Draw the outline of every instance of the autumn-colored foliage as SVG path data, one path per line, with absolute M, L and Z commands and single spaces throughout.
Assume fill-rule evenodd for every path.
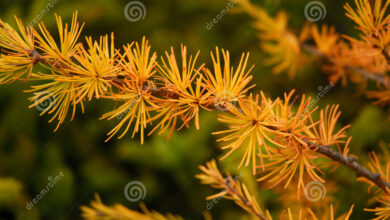
M 56 130 L 68 119 L 72 120 L 79 108 L 84 113 L 85 103 L 95 99 L 113 100 L 113 109 L 103 114 L 101 119 L 111 120 L 121 115 L 120 120 L 108 134 L 107 141 L 115 136 L 121 138 L 128 134 L 132 137 L 140 135 L 140 143 L 144 142 L 145 135 L 168 133 L 168 138 L 176 130 L 191 126 L 200 129 L 200 111 L 219 111 L 218 120 L 225 126 L 222 130 L 214 132 L 224 154 L 222 160 L 233 155 L 239 155 L 238 168 L 249 167 L 256 178 L 270 187 L 280 187 L 287 192 L 291 186 L 297 199 L 302 199 L 308 183 L 313 182 L 327 183 L 326 171 L 333 170 L 341 164 L 355 172 L 358 180 L 368 183 L 383 206 L 367 210 L 375 213 L 379 219 L 387 219 L 390 215 L 389 207 L 390 155 L 386 150 L 382 155 L 370 154 L 372 163 L 366 168 L 355 161 L 357 158 L 349 153 L 350 136 L 346 133 L 349 126 L 341 127 L 337 125 L 341 112 L 337 104 L 320 109 L 311 105 L 311 98 L 293 91 L 287 92 L 280 98 L 271 98 L 262 91 L 253 93 L 252 66 L 248 63 L 249 54 L 243 52 L 239 64 L 231 63 L 229 51 L 217 47 L 211 54 L 212 68 L 198 62 L 199 52 L 191 54 L 183 44 L 178 57 L 174 47 L 160 57 L 153 50 L 146 37 L 140 42 L 133 42 L 120 48 L 114 46 L 114 34 L 103 36 L 96 40 L 87 37 L 84 45 L 79 39 L 84 25 L 79 24 L 75 12 L 71 24 L 64 24 L 60 16 L 56 17 L 59 39 L 55 40 L 42 22 L 37 28 L 26 27 L 17 18 L 17 29 L 0 20 L 0 45 L 2 52 L 0 59 L 0 84 L 13 83 L 20 80 L 31 82 L 31 107 L 55 99 L 41 111 L 51 116 L 50 122 L 57 121 Z M 311 60 L 308 54 L 314 54 L 332 83 L 353 81 L 364 88 L 368 78 L 377 80 L 378 90 L 367 92 L 369 97 L 376 98 L 379 104 L 388 104 L 390 99 L 390 81 L 385 72 L 390 68 L 388 47 L 390 36 L 387 26 L 390 18 L 385 13 L 390 1 L 377 0 L 373 5 L 367 0 L 356 0 L 356 7 L 345 4 L 346 15 L 355 22 L 362 35 L 357 39 L 336 33 L 334 28 L 326 25 L 319 28 L 313 24 L 306 24 L 299 35 L 295 35 L 287 26 L 287 13 L 281 12 L 273 17 L 260 7 L 252 5 L 248 0 L 239 0 L 238 7 L 254 18 L 262 49 L 271 55 L 265 62 L 274 66 L 273 73 L 288 72 L 290 77 L 294 77 L 299 68 Z M 221 197 L 231 200 L 258 219 L 272 219 L 272 213 L 263 208 L 241 180 L 233 178 L 231 174 L 223 176 L 213 160 L 200 168 L 202 173 L 196 176 L 202 183 L 222 191 L 206 199 Z M 83 217 L 87 219 L 182 219 L 172 215 L 164 215 L 149 211 L 142 205 L 143 214 L 118 205 L 106 207 L 98 196 L 89 207 L 82 207 Z M 304 210 L 293 210 L 287 206 L 281 215 L 280 219 L 336 219 L 333 204 L 326 204 L 326 209 L 317 212 L 309 206 Z M 348 212 L 337 219 L 349 219 L 353 206 Z M 37 64 L 44 68 L 47 72 L 35 72 Z

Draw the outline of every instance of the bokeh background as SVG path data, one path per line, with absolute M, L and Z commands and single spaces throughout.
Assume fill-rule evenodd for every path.
M 142 146 L 137 138 L 133 139 L 128 135 L 120 140 L 114 139 L 105 143 L 106 133 L 118 122 L 99 120 L 100 116 L 114 107 L 114 103 L 103 100 L 94 100 L 87 104 L 85 114 L 78 113 L 72 122 L 66 121 L 57 132 L 52 132 L 56 125 L 48 123 L 49 117 L 45 116 L 40 117 L 37 108 L 27 108 L 31 103 L 26 99 L 31 95 L 25 92 L 31 84 L 22 81 L 9 85 L 0 85 L 0 219 L 80 219 L 80 206 L 89 204 L 96 191 L 106 204 L 120 203 L 130 208 L 138 209 L 138 203 L 128 201 L 124 195 L 125 185 L 132 181 L 140 181 L 145 185 L 146 193 L 143 202 L 151 209 L 164 213 L 169 212 L 181 215 L 186 219 L 202 219 L 202 211 L 209 209 L 214 219 L 249 219 L 241 209 L 229 201 L 221 200 L 209 207 L 204 197 L 218 192 L 201 184 L 194 177 L 199 171 L 197 166 L 222 155 L 211 132 L 223 128 L 217 121 L 215 112 L 201 112 L 201 128 L 198 132 L 193 127 L 175 133 L 168 143 L 165 135 L 148 137 Z M 123 13 L 128 0 L 0 0 L 0 18 L 13 24 L 15 14 L 29 24 L 51 2 L 52 6 L 40 20 L 45 22 L 52 32 L 56 34 L 55 12 L 69 22 L 73 11 L 79 11 L 79 20 L 87 23 L 82 36 L 92 36 L 96 39 L 101 35 L 114 32 L 117 46 L 147 37 L 155 51 L 161 54 L 172 46 L 178 48 L 182 43 L 188 46 L 191 53 L 201 50 L 200 61 L 210 65 L 209 52 L 217 46 L 230 50 L 233 62 L 237 63 L 243 51 L 250 51 L 250 63 L 255 64 L 253 71 L 254 81 L 257 86 L 253 91 L 262 90 L 274 99 L 295 88 L 299 94 L 317 95 L 329 82 L 314 63 L 308 66 L 293 79 L 289 79 L 286 73 L 272 76 L 270 67 L 264 65 L 263 60 L 268 56 L 261 51 L 250 16 L 231 11 L 210 28 L 206 25 L 226 8 L 228 0 L 141 0 L 146 9 L 145 18 L 135 22 L 128 21 Z M 364 164 L 368 161 L 367 152 L 374 149 L 379 151 L 378 142 L 390 143 L 390 126 L 388 109 L 376 106 L 359 93 L 355 85 L 343 87 L 337 84 L 317 103 L 321 106 L 338 103 L 343 111 L 340 125 L 352 124 L 349 134 L 353 137 L 350 149 Z M 373 215 L 363 211 L 363 207 L 373 207 L 376 203 L 366 191 L 367 185 L 355 181 L 354 174 L 341 166 L 336 172 L 330 173 L 327 177 L 331 182 L 326 196 L 333 197 L 339 214 L 347 211 L 351 204 L 356 203 L 352 219 L 368 219 Z M 277 215 L 286 206 L 294 206 L 294 200 L 283 200 L 284 197 L 256 182 L 247 169 L 241 169 L 241 178 L 255 193 L 261 204 Z M 298 31 L 306 21 L 303 11 L 307 0 L 257 0 L 253 3 L 261 4 L 272 14 L 285 9 L 290 15 L 290 27 Z M 318 21 L 319 25 L 326 23 L 336 26 L 338 32 L 357 35 L 352 22 L 344 16 L 343 5 L 346 1 L 323 1 L 327 11 L 325 19 Z M 59 175 L 60 179 L 38 203 L 29 209 L 25 206 L 54 178 Z M 240 158 L 236 156 L 220 162 L 221 169 L 237 174 L 235 165 Z

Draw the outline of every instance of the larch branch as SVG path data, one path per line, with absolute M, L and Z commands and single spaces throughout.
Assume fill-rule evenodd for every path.
M 380 188 L 386 193 L 390 193 L 390 184 L 381 178 L 381 175 L 377 173 L 373 173 L 363 166 L 355 161 L 355 158 L 341 154 L 340 152 L 334 150 L 329 146 L 324 146 L 312 143 L 308 143 L 311 149 L 329 158 L 342 164 L 355 172 L 357 177 L 364 177 L 372 182 Z M 35 50 L 30 51 L 30 56 L 38 63 L 55 67 L 60 69 L 64 68 L 66 64 L 62 63 L 61 61 L 55 62 L 42 56 Z M 173 99 L 177 99 L 179 98 L 178 94 L 168 90 L 169 89 L 148 86 L 146 89 L 150 91 L 152 95 L 157 96 Z M 390 81 L 387 81 L 387 78 L 380 78 L 380 75 L 371 73 L 361 68 L 351 67 L 359 73 L 384 85 L 390 85 Z M 307 51 L 319 57 L 323 56 L 317 49 L 311 46 L 307 45 L 301 46 Z M 216 109 L 216 107 L 213 100 L 211 100 L 202 107 L 209 109 Z M 115 78 L 113 81 L 120 84 L 124 82 L 123 79 Z M 261 219 L 261 216 L 257 216 Z
M 390 183 L 386 182 L 381 176 L 380 174 L 371 172 L 366 168 L 360 164 L 356 162 L 354 157 L 344 155 L 339 152 L 334 150 L 329 147 L 331 146 L 324 146 L 316 144 L 317 145 L 313 145 L 312 149 L 321 154 L 326 156 L 331 159 L 338 162 L 351 169 L 355 172 L 357 177 L 363 177 L 369 180 L 374 183 L 386 193 L 390 193 Z

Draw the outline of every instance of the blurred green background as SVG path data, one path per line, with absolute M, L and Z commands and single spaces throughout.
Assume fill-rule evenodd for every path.
M 106 204 L 120 203 L 131 208 L 138 209 L 138 204 L 127 200 L 124 195 L 125 185 L 132 181 L 140 181 L 145 185 L 146 193 L 144 201 L 149 208 L 164 213 L 169 212 L 181 215 L 186 219 L 201 219 L 202 212 L 207 209 L 205 197 L 218 191 L 202 185 L 194 177 L 199 171 L 197 166 L 222 155 L 211 132 L 223 128 L 216 120 L 216 113 L 201 112 L 201 129 L 197 132 L 193 127 L 175 133 L 168 143 L 164 135 L 148 137 L 144 145 L 140 145 L 138 138 L 131 139 L 129 135 L 120 140 L 114 139 L 105 144 L 106 133 L 118 122 L 99 120 L 100 116 L 113 108 L 114 103 L 103 100 L 94 100 L 87 104 L 85 114 L 78 113 L 72 122 L 66 121 L 57 132 L 52 132 L 56 124 L 49 124 L 47 115 L 40 117 L 37 108 L 29 109 L 28 93 L 22 92 L 29 88 L 29 83 L 18 82 L 0 87 L 0 219 L 80 219 L 80 205 L 88 205 L 95 192 L 99 193 Z M 200 61 L 210 65 L 209 52 L 217 46 L 230 50 L 233 62 L 237 63 L 242 52 L 250 51 L 250 63 L 255 64 L 253 71 L 254 81 L 257 86 L 253 91 L 263 90 L 267 94 L 275 98 L 294 88 L 300 94 L 317 95 L 319 87 L 324 88 L 329 83 L 315 64 L 309 65 L 295 79 L 288 79 L 286 74 L 272 75 L 269 67 L 263 65 L 263 60 L 268 56 L 259 49 L 251 18 L 244 14 L 227 14 L 210 29 L 206 25 L 225 8 L 228 2 L 224 0 L 142 0 L 146 10 L 145 19 L 130 23 L 125 17 L 124 8 L 129 1 L 111 0 L 59 0 L 55 1 L 37 0 L 1 0 L 0 5 L 0 18 L 15 25 L 12 16 L 17 15 L 26 23 L 31 22 L 51 2 L 50 10 L 42 18 L 52 32 L 56 33 L 54 13 L 61 15 L 66 21 L 70 21 L 73 11 L 79 11 L 79 20 L 87 23 L 82 35 L 97 37 L 114 31 L 116 47 L 147 36 L 154 50 L 161 54 L 172 46 L 179 48 L 181 43 L 188 46 L 191 52 L 201 51 Z M 363 96 L 358 96 L 354 84 L 343 88 L 338 84 L 319 101 L 319 105 L 338 103 L 343 111 L 340 125 L 352 124 L 349 134 L 354 137 L 350 146 L 352 153 L 358 156 L 363 163 L 367 163 L 367 152 L 374 149 L 379 150 L 378 142 L 390 143 L 389 110 L 375 106 Z M 355 181 L 354 174 L 341 166 L 337 171 L 328 175 L 326 179 L 331 179 L 337 190 L 332 191 L 339 214 L 347 211 L 351 204 L 356 203 L 352 219 L 367 219 L 374 216 L 361 209 L 375 206 L 375 202 L 366 191 L 367 185 Z M 303 11 L 307 0 L 269 0 L 265 1 L 255 0 L 272 14 L 282 9 L 290 13 L 290 27 L 297 31 L 306 22 Z M 323 1 L 327 10 L 326 18 L 316 23 L 326 23 L 336 26 L 338 32 L 357 35 L 353 23 L 344 16 L 343 1 Z M 248 170 L 242 169 L 243 179 L 252 191 L 257 187 L 256 195 L 260 202 L 276 216 L 284 208 L 276 193 L 256 183 Z M 230 201 L 221 200 L 209 210 L 215 219 L 245 219 L 244 212 Z M 61 174 L 61 178 L 40 201 L 29 210 L 26 206 L 51 181 L 47 178 L 55 178 Z M 220 162 L 222 170 L 237 173 L 235 165 L 240 158 L 236 156 Z

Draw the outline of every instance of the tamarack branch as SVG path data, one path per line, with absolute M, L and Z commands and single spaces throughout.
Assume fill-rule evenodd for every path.
M 384 181 L 378 173 L 373 173 L 355 161 L 354 157 L 344 155 L 339 152 L 333 150 L 328 146 L 323 146 L 316 144 L 308 143 L 311 147 L 312 145 L 311 149 L 317 152 L 326 156 L 331 159 L 340 163 L 354 171 L 358 177 L 364 177 L 368 179 L 374 183 L 385 192 L 389 194 L 390 183 Z M 34 62 L 57 67 L 58 68 L 62 68 L 67 66 L 61 62 L 54 62 L 50 60 L 43 58 L 35 49 L 29 53 L 31 58 L 33 58 Z M 171 99 L 178 99 L 179 97 L 178 95 L 164 88 L 149 87 L 144 89 L 148 89 L 153 95 Z M 204 106 L 204 108 L 215 109 L 215 100 L 210 100 L 207 105 Z M 124 82 L 121 79 L 115 78 L 110 80 L 112 80 L 118 83 Z M 227 107 L 221 106 L 222 109 Z M 225 111 L 229 111 L 226 108 Z M 268 127 L 271 129 L 273 127 Z
M 235 66 L 231 64 L 229 51 L 217 48 L 211 53 L 212 69 L 196 64 L 199 53 L 188 56 L 187 48 L 182 45 L 179 65 L 173 48 L 158 60 L 157 53 L 151 51 L 151 47 L 144 36 L 141 43 L 135 42 L 123 46 L 123 50 L 115 49 L 113 36 L 103 36 L 97 41 L 87 36 L 85 44 L 77 42 L 84 25 L 77 23 L 77 13 L 75 13 L 71 25 L 63 25 L 61 17 L 56 16 L 60 38 L 58 45 L 42 22 L 39 26 L 39 31 L 31 27 L 24 27 L 21 21 L 17 19 L 18 31 L 6 23 L 0 21 L 0 46 L 2 53 L 0 59 L 0 84 L 10 83 L 20 80 L 38 82 L 27 91 L 35 94 L 30 99 L 33 103 L 30 107 L 47 100 L 48 96 L 38 97 L 44 91 L 54 96 L 58 103 L 49 105 L 40 113 L 53 115 L 49 122 L 57 120 L 56 131 L 71 111 L 72 120 L 78 106 L 84 112 L 84 102 L 102 98 L 120 102 L 120 106 L 105 114 L 100 118 L 109 120 L 124 115 L 114 128 L 108 134 L 107 141 L 117 135 L 120 139 L 131 131 L 133 137 L 138 134 L 143 144 L 146 128 L 157 122 L 147 135 L 151 135 L 159 129 L 159 135 L 168 131 L 168 139 L 175 129 L 189 128 L 191 121 L 199 129 L 200 110 L 220 110 L 218 120 L 226 126 L 225 130 L 214 132 L 225 153 L 223 159 L 243 149 L 242 158 L 238 166 L 251 166 L 253 175 L 261 177 L 257 181 L 268 181 L 272 188 L 283 183 L 287 187 L 293 178 L 297 179 L 298 194 L 304 190 L 305 184 L 304 177 L 321 182 L 326 182 L 321 176 L 322 172 L 318 159 L 326 158 L 339 163 L 355 172 L 358 178 L 364 178 L 382 190 L 385 196 L 390 194 L 389 176 L 384 176 L 380 166 L 370 166 L 370 170 L 355 161 L 348 148 L 351 139 L 346 133 L 347 126 L 337 130 L 336 125 L 341 114 L 338 105 L 332 105 L 320 110 L 319 119 L 314 114 L 318 108 L 309 109 L 311 99 L 302 94 L 300 103 L 293 97 L 294 91 L 284 94 L 284 98 L 270 99 L 262 91 L 254 95 L 248 91 L 256 85 L 251 85 L 253 67 L 247 68 L 250 54 L 242 54 L 239 64 Z M 351 50 L 354 40 L 351 45 L 339 44 L 336 52 L 332 48 L 339 39 L 329 27 L 323 28 L 326 36 L 321 36 L 317 27 L 312 26 L 298 37 L 287 30 L 271 29 L 280 26 L 278 22 L 288 23 L 271 17 L 262 8 L 253 8 L 247 0 L 242 0 L 238 3 L 260 23 L 258 27 L 263 33 L 262 37 L 292 47 L 294 61 L 287 59 L 274 68 L 274 72 L 287 71 L 292 77 L 301 63 L 299 59 L 302 49 L 322 59 L 332 79 L 345 81 L 349 75 L 349 71 L 356 72 L 363 78 L 373 79 L 387 89 L 390 85 L 387 75 L 371 71 L 368 65 L 354 65 L 334 59 L 331 55 Z M 227 181 L 220 173 L 214 160 L 199 168 L 204 172 L 197 176 L 203 183 L 226 191 L 216 195 L 230 199 L 247 211 L 260 219 L 270 219 L 268 212 L 262 211 L 254 198 L 240 181 L 233 180 L 228 173 Z M 86 215 L 100 215 L 105 208 L 97 197 L 93 209 L 85 208 Z M 311 46 L 303 43 L 311 37 L 317 42 L 328 40 L 330 47 Z M 374 40 L 382 39 L 377 37 L 369 40 L 376 43 L 373 49 L 381 48 L 381 53 L 388 61 L 387 49 Z M 275 44 L 263 44 L 264 51 L 279 51 Z M 49 72 L 34 72 L 34 67 L 39 64 Z M 346 8 L 350 17 L 354 17 L 348 4 Z M 118 211 L 112 208 L 113 214 Z M 260 25 L 267 25 L 268 29 Z M 386 103 L 386 99 L 379 101 Z

